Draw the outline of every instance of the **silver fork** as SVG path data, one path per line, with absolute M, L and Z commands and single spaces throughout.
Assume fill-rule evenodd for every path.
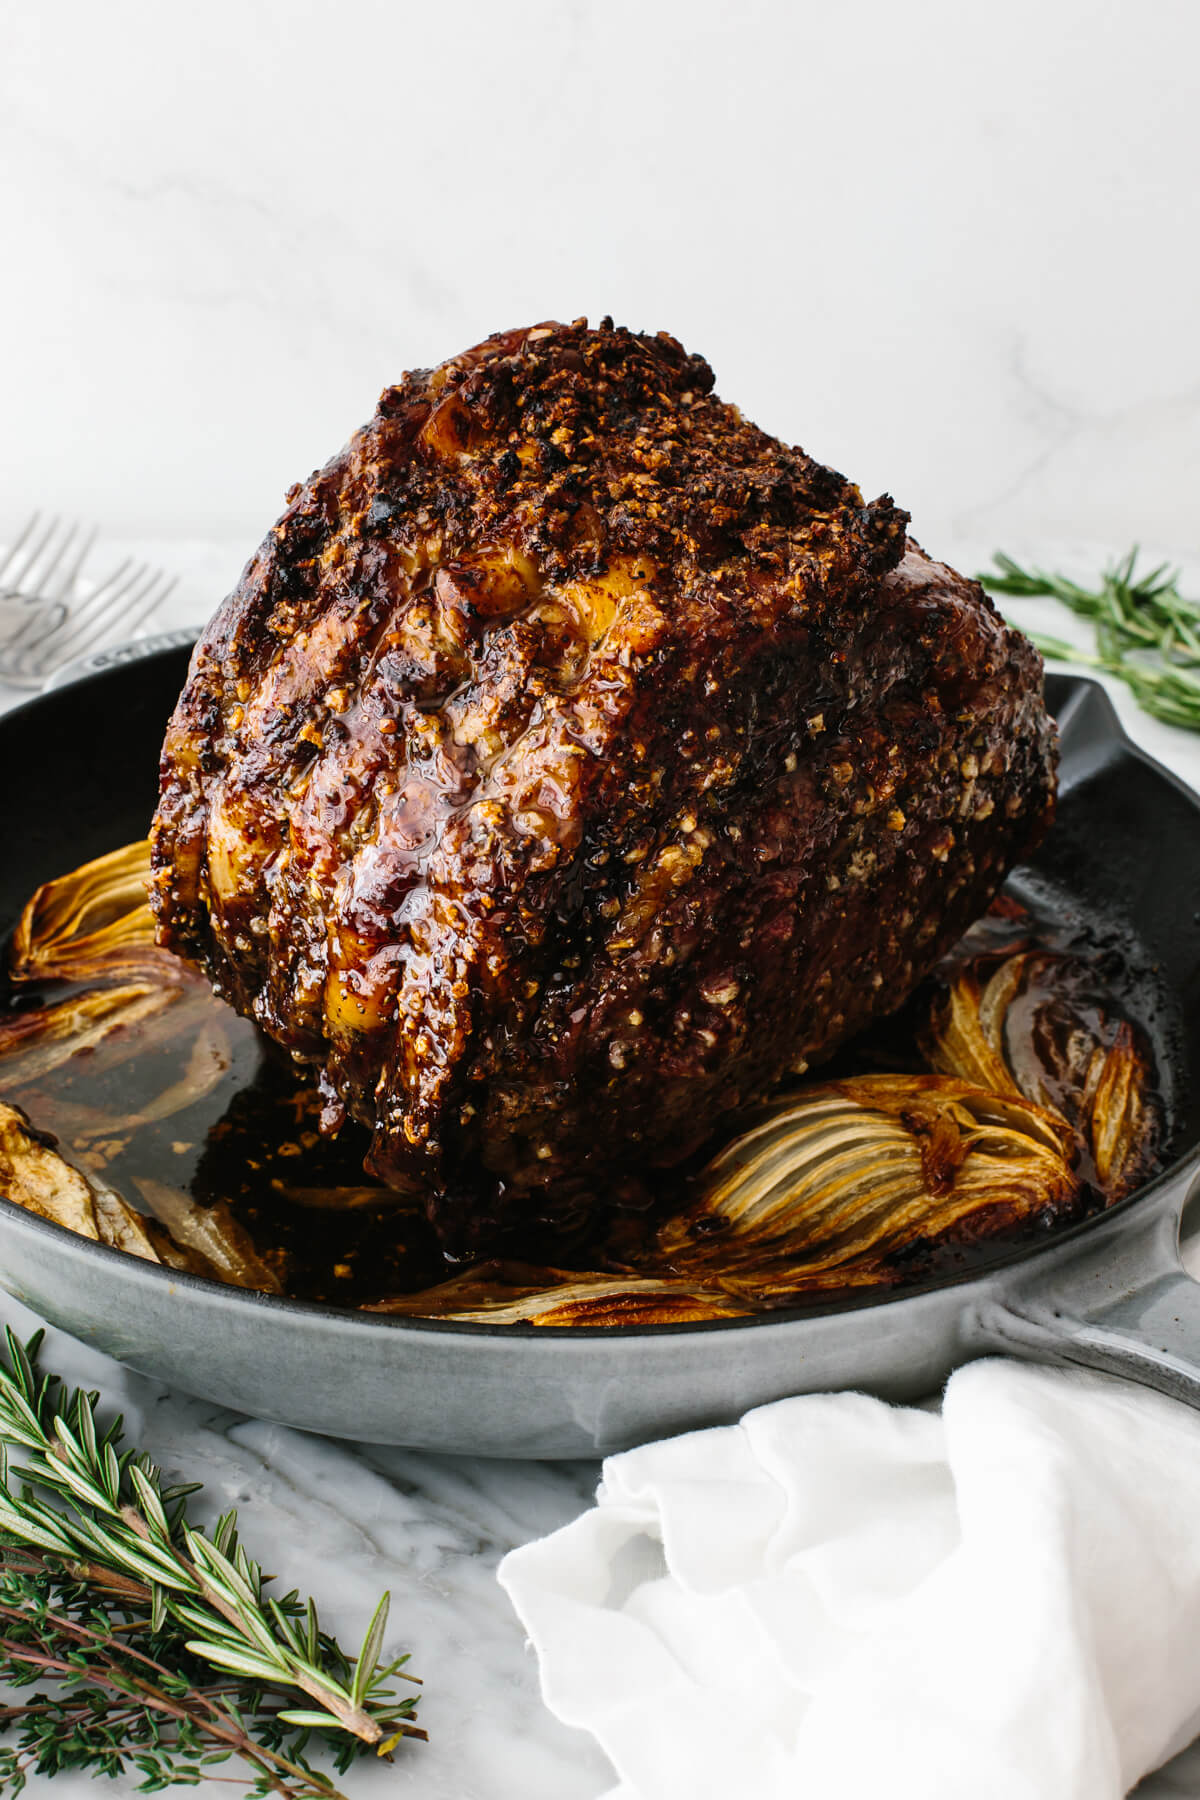
M 41 603 L 49 607 L 61 602 L 71 592 L 97 535 L 96 528 L 86 532 L 79 524 L 53 517 L 46 521 L 36 512 L 28 520 L 0 561 L 0 601 L 10 622 L 24 617 L 19 608 L 32 603 Z
M 77 606 L 68 599 L 96 533 L 81 534 L 79 526 L 61 526 L 56 519 L 41 528 L 35 514 L 0 563 L 0 594 L 10 629 L 0 645 L 0 682 L 23 689 L 39 689 L 57 670 L 95 649 L 119 626 L 130 637 L 169 594 L 176 582 L 158 570 L 127 559 Z

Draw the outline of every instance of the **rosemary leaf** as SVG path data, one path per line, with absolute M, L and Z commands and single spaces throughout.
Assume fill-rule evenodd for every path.
M 1127 685 L 1144 711 L 1182 729 L 1200 730 L 1200 679 L 1190 671 L 1200 671 L 1200 603 L 1183 597 L 1178 589 L 1179 571 L 1163 564 L 1139 574 L 1137 546 L 1108 566 L 1092 588 L 1038 568 L 1025 568 L 1001 551 L 993 556 L 995 567 L 977 577 L 992 594 L 1027 598 L 1050 597 L 1092 622 L 1095 636 L 1095 653 L 1081 652 L 1062 640 L 1032 632 L 1027 634 L 1044 655 L 1077 663 L 1114 675 Z
M 247 1769 L 247 1794 L 291 1800 L 343 1800 L 332 1780 L 307 1760 L 310 1744 L 329 1755 L 340 1773 L 360 1754 L 389 1755 L 403 1736 L 425 1737 L 414 1721 L 416 1699 L 389 1688 L 407 1660 L 381 1661 L 389 1597 L 381 1599 L 354 1661 L 321 1629 L 314 1604 L 293 1591 L 280 1598 L 265 1593 L 268 1579 L 239 1543 L 235 1513 L 225 1514 L 211 1536 L 189 1524 L 185 1505 L 196 1484 L 165 1486 L 150 1459 L 123 1445 L 121 1420 L 100 1429 L 97 1393 L 66 1392 L 57 1377 L 38 1369 L 41 1333 L 24 1346 L 9 1331 L 0 1362 L 0 1680 L 15 1698 L 0 1707 L 0 1795 L 19 1795 L 29 1774 L 82 1768 L 106 1776 L 136 1771 L 143 1792 L 199 1781 L 214 1764 L 236 1756 Z
M 390 1605 L 390 1594 L 385 1591 L 370 1622 L 354 1671 L 352 1683 L 352 1699 L 355 1706 L 361 1706 L 366 1698 L 371 1678 L 379 1664 Z

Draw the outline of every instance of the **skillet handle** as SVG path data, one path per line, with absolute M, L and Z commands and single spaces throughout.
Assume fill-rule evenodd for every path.
M 1200 1283 L 1184 1270 L 1179 1251 L 1179 1219 L 1188 1185 L 1185 1177 L 1146 1218 L 1127 1215 L 1107 1220 L 1081 1254 L 1053 1261 L 980 1306 L 974 1323 L 987 1350 L 1062 1364 L 1087 1367 L 1122 1376 L 1200 1408 Z

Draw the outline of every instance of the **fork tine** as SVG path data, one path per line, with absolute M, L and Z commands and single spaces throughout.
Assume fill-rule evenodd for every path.
M 65 598 L 95 537 L 95 532 L 83 534 L 82 544 L 63 571 L 62 566 L 83 529 L 76 523 L 55 516 L 27 554 L 25 564 L 15 579 L 15 590 L 19 598 L 33 604 Z
M 35 511 L 28 519 L 0 561 L 0 591 L 2 589 L 10 567 L 20 556 L 27 539 L 36 530 L 41 515 Z
M 35 598 L 39 597 L 40 570 L 44 560 L 48 555 L 53 559 L 54 545 L 63 523 L 56 514 L 48 520 L 27 551 L 23 565 L 16 579 L 16 590 L 20 595 Z
M 145 565 L 132 565 L 127 557 L 124 562 L 77 607 L 58 617 L 51 628 L 36 633 L 37 648 L 48 654 L 53 652 L 56 638 L 70 638 L 97 618 L 124 604 L 147 570 Z M 34 649 L 32 639 L 26 634 L 25 647 Z
M 174 578 L 166 578 L 160 571 L 149 570 L 149 578 L 135 594 L 126 598 L 116 614 L 110 609 L 93 620 L 90 627 L 77 635 L 72 635 L 70 653 L 71 660 L 85 654 L 103 640 L 118 622 L 130 637 L 167 596 L 176 584 Z
M 139 564 L 133 568 L 119 588 L 104 597 L 102 605 L 96 605 L 99 595 L 93 595 L 89 604 L 77 610 L 73 622 L 81 629 L 91 630 L 102 618 L 107 619 L 138 605 L 143 591 L 147 585 L 153 586 L 160 578 L 160 572 L 145 564 Z
M 54 578 L 80 531 L 78 523 L 64 522 L 62 535 L 51 548 L 49 559 L 38 571 L 36 581 L 38 596 L 43 599 L 54 600 L 60 598 L 65 589 L 56 584 Z
M 76 617 L 92 608 L 109 594 L 110 590 L 119 585 L 122 589 L 138 577 L 143 565 L 136 565 L 130 557 L 126 556 L 104 580 L 96 585 L 77 610 Z
M 42 671 L 69 657 L 68 646 L 72 640 L 72 632 L 67 628 L 73 623 L 69 609 L 64 602 L 55 602 L 48 606 L 37 608 L 22 629 L 0 649 L 0 679 L 14 685 L 37 685 Z
M 68 607 L 60 601 L 44 605 L 26 606 L 24 621 L 6 642 L 4 652 L 6 659 L 17 660 L 51 639 L 60 630 L 68 615 Z
M 90 531 L 83 531 L 76 553 L 60 577 L 56 589 L 51 591 L 43 580 L 43 588 L 49 598 L 56 599 L 69 598 L 74 588 L 84 564 L 98 536 L 99 528 L 94 526 Z M 72 532 L 81 530 L 77 525 Z
M 163 571 L 127 557 L 77 604 L 74 598 L 75 584 L 98 535 L 74 522 L 36 514 L 26 522 L 12 548 L 0 558 L 0 574 L 11 584 L 4 598 L 18 601 L 19 629 L 0 641 L 0 680 L 17 687 L 37 688 L 57 670 L 95 651 L 116 632 L 133 636 L 174 589 L 176 582 Z
M 26 633 L 24 642 L 7 644 L 0 653 L 0 677 L 15 685 L 37 684 L 55 669 L 82 656 L 102 642 L 118 623 L 133 633 L 176 586 L 175 580 L 142 564 L 85 619 L 80 610 L 61 615 L 50 632 L 40 633 L 34 641 Z
M 145 622 L 150 619 L 177 584 L 175 578 L 167 578 L 154 588 L 145 592 L 139 604 L 120 619 L 122 639 L 135 637 Z M 94 639 L 89 647 L 93 649 L 97 647 L 100 640 Z

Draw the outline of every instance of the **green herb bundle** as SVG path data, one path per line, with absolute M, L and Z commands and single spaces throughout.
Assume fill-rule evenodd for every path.
M 0 1354 L 0 1443 L 18 1454 L 13 1467 L 0 1447 L 0 1681 L 9 1692 L 0 1706 L 0 1793 L 19 1794 L 28 1774 L 79 1768 L 101 1774 L 137 1773 L 142 1792 L 207 1778 L 233 1757 L 245 1764 L 245 1791 L 290 1800 L 338 1800 L 339 1789 L 308 1757 L 323 1750 L 340 1773 L 363 1753 L 389 1755 L 403 1736 L 426 1736 L 413 1722 L 416 1700 L 392 1690 L 407 1658 L 382 1662 L 389 1596 L 378 1604 L 358 1657 L 352 1660 L 321 1630 L 314 1604 L 292 1592 L 276 1598 L 265 1591 L 270 1581 L 238 1542 L 236 1514 L 225 1514 L 210 1537 L 187 1522 L 186 1501 L 197 1485 L 165 1487 L 150 1459 L 123 1445 L 122 1420 L 101 1428 L 97 1394 L 70 1390 L 36 1366 L 41 1333 L 24 1346 L 8 1331 L 6 1357 Z
M 1028 633 L 1043 654 L 1102 670 L 1125 682 L 1145 712 L 1183 729 L 1200 730 L 1200 673 L 1200 628 L 1200 603 L 1183 598 L 1178 589 L 1179 571 L 1162 564 L 1141 575 L 1137 571 L 1138 548 L 1110 565 L 1091 589 L 1057 574 L 1023 567 L 1002 552 L 994 555 L 995 568 L 976 577 L 993 594 L 1026 597 L 1052 597 L 1094 624 L 1095 653 L 1081 651 L 1057 638 Z

